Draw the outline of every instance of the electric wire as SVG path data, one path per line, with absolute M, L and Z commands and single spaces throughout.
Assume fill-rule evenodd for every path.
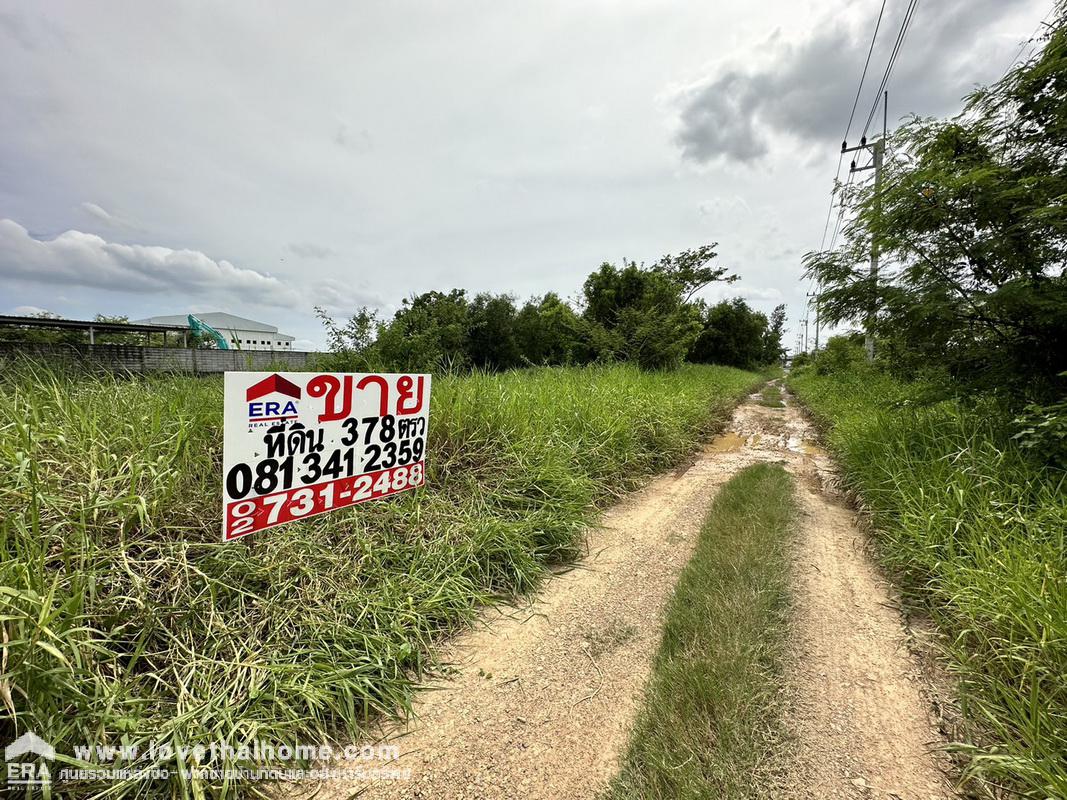
M 866 59 L 854 100 L 853 106 L 849 118 L 843 138 L 843 142 L 847 142 L 848 137 L 858 104 L 877 38 L 886 5 L 886 0 L 883 0 L 874 30 Z
M 873 103 L 864 126 L 862 137 L 865 138 L 875 115 L 880 101 L 887 86 L 899 54 L 902 47 L 918 4 L 919 0 L 911 0 L 906 11 L 892 51 L 878 89 L 875 94 Z
M 848 138 L 862 92 L 883 17 L 887 0 L 883 0 L 881 5 L 872 36 L 865 62 L 857 88 L 853 104 L 842 139 L 844 145 Z M 824 250 L 830 223 L 833 213 L 834 202 L 839 188 L 840 174 L 844 153 L 842 152 L 839 157 L 829 201 L 827 213 L 819 249 Z
M 1038 24 L 1029 38 L 1022 42 L 1018 50 L 1012 60 L 1002 72 L 1001 79 L 1007 75 L 1018 63 L 1026 63 L 1032 57 L 1037 45 L 1037 40 L 1039 32 L 1044 28 L 1048 27 L 1050 22 L 1057 12 L 1058 8 L 1058 3 L 1054 3 L 1052 8 Z M 1024 50 L 1029 46 L 1030 50 L 1023 62 L 1019 62 Z
M 850 172 L 849 177 L 841 191 L 842 198 L 829 249 L 831 252 L 833 250 L 840 231 L 845 209 L 844 202 L 844 194 L 848 187 L 852 182 L 855 173 Z
M 821 240 L 819 250 L 823 252 L 825 244 L 833 209 L 834 201 L 837 192 L 841 166 L 843 161 L 844 153 L 842 152 L 839 156 L 839 161 L 836 170 L 827 213 Z
M 839 155 L 822 235 L 819 250 L 824 252 L 835 200 L 840 189 L 842 194 L 841 203 L 829 249 L 832 251 L 839 233 L 844 213 L 844 190 L 851 184 L 854 175 L 851 171 L 845 185 L 840 187 L 840 174 L 844 156 L 844 151 L 862 92 L 884 14 L 886 4 L 886 0 L 882 0 L 866 58 L 842 140 L 842 151 Z M 816 286 L 816 298 L 821 290 L 821 286 Z M 912 0 L 912 5 L 908 7 L 910 12 L 917 0 Z M 816 282 L 812 278 L 811 285 Z M 863 135 L 866 136 L 866 127 Z M 898 34 L 898 45 L 900 39 Z

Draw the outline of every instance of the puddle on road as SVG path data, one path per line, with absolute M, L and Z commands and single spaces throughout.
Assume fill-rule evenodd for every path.
M 810 456 L 828 456 L 828 452 L 813 440 L 790 435 L 787 442 L 787 449 Z
M 732 452 L 742 449 L 746 441 L 746 438 L 732 431 L 728 431 L 714 439 L 708 446 L 708 451 L 717 453 Z

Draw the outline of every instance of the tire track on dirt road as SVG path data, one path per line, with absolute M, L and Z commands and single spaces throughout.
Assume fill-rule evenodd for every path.
M 782 461 L 798 478 L 798 503 L 801 513 L 795 586 L 796 633 L 787 689 L 797 749 L 783 769 L 787 784 L 770 790 L 771 796 L 864 798 L 869 797 L 950 798 L 940 761 L 928 747 L 938 739 L 905 646 L 899 618 L 885 605 L 890 599 L 860 544 L 864 540 L 845 505 L 833 502 L 822 487 L 831 465 L 814 443 L 812 429 L 796 408 L 770 409 L 755 404 L 755 395 L 736 410 L 727 431 L 707 446 L 687 469 L 661 476 L 605 513 L 601 524 L 588 532 L 588 557 L 548 580 L 531 604 L 486 610 L 478 627 L 453 639 L 442 656 L 457 672 L 416 697 L 414 720 L 382 731 L 382 738 L 400 747 L 401 758 L 390 766 L 411 770 L 410 780 L 325 783 L 317 797 L 416 798 L 592 798 L 605 790 L 625 749 L 659 639 L 665 607 L 677 578 L 691 554 L 710 503 L 719 487 L 741 468 L 758 461 Z

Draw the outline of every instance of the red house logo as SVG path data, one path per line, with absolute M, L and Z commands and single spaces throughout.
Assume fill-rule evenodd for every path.
M 301 390 L 297 385 L 277 374 L 273 374 L 246 389 L 246 400 L 248 404 L 248 417 L 250 421 L 279 421 L 296 417 L 298 413 L 295 401 L 301 398 Z M 291 399 L 285 400 L 272 399 L 264 401 L 260 399 L 272 395 L 281 395 Z

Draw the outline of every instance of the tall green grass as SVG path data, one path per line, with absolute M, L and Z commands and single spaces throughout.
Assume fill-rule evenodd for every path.
M 583 529 L 598 506 L 685 456 L 724 419 L 733 403 L 759 380 L 751 372 L 694 366 L 671 373 L 648 374 L 627 367 L 537 370 L 434 380 L 426 488 L 228 543 L 220 544 L 221 381 L 175 376 L 127 378 L 58 371 L 28 361 L 0 364 L 0 571 L 0 730 L 6 741 L 30 729 L 70 754 L 72 745 L 145 745 L 150 739 L 188 746 L 222 739 L 236 747 L 252 740 L 311 744 L 356 736 L 368 718 L 409 710 L 414 682 L 432 663 L 435 642 L 469 621 L 478 604 L 535 587 L 547 564 L 579 555 Z M 236 787 L 215 781 L 200 786 L 175 779 L 170 785 L 116 784 L 72 787 L 70 797 L 87 797 L 98 791 L 118 796 L 234 796 Z
M 880 555 L 903 579 L 909 598 L 927 608 L 944 631 L 966 718 L 971 722 L 964 747 L 976 788 L 1004 785 L 1033 797 L 1067 797 L 1067 475 L 1027 459 L 1011 442 L 1006 414 L 994 401 L 923 403 L 921 386 L 904 384 L 872 371 L 821 376 L 805 370 L 789 382 L 829 431 L 829 442 L 870 514 L 881 541 Z
M 620 770 L 609 790 L 611 800 L 674 800 L 710 798 L 734 800 L 772 796 L 784 740 L 780 725 L 780 701 L 789 599 L 789 539 L 795 513 L 792 479 L 780 464 L 753 464 L 733 477 L 717 494 L 702 530 L 697 548 L 676 585 L 644 702 Z

